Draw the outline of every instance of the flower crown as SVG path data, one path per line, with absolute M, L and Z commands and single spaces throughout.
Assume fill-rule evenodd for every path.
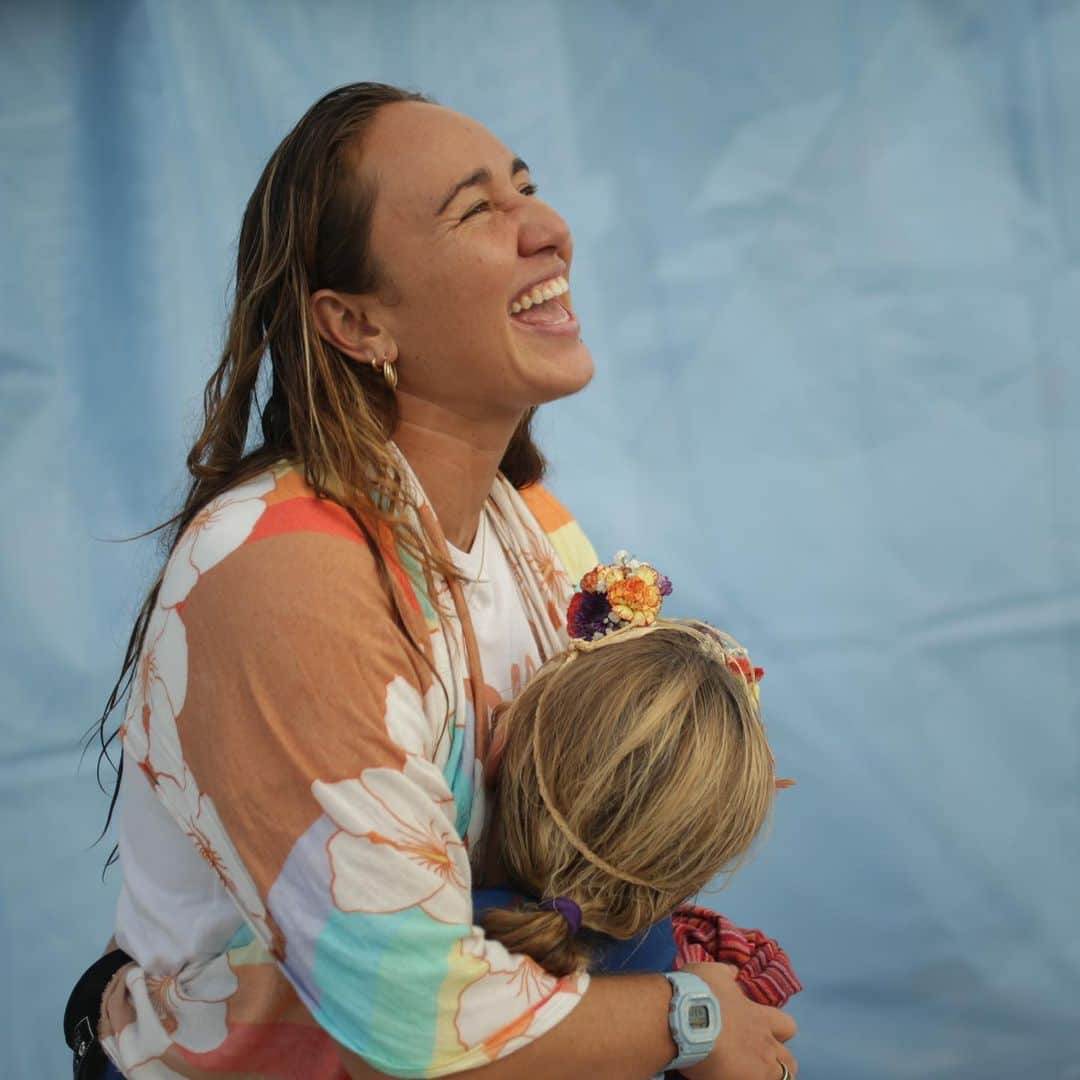
M 616 630 L 634 626 L 639 627 L 651 625 L 659 614 L 663 599 L 673 591 L 671 581 L 651 566 L 630 557 L 626 551 L 618 551 L 611 565 L 600 565 L 585 574 L 568 607 L 567 625 L 570 638 L 594 641 Z
M 618 551 L 612 564 L 598 566 L 585 574 L 568 607 L 567 618 L 568 633 L 572 640 L 594 642 L 616 631 L 633 627 L 649 627 L 658 619 L 663 600 L 673 592 L 671 580 L 648 564 L 633 558 L 625 551 Z M 762 668 L 753 666 L 747 651 L 733 639 L 706 625 L 705 629 L 722 652 L 729 667 L 742 674 L 753 687 L 765 674 Z

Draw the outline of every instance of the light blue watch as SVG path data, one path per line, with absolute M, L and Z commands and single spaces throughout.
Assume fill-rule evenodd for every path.
M 673 990 L 669 1011 L 669 1030 L 677 1049 L 677 1056 L 666 1066 L 665 1071 L 677 1070 L 699 1064 L 711 1053 L 721 1030 L 721 1017 L 717 999 L 703 979 L 689 972 L 670 972 L 664 973 Z

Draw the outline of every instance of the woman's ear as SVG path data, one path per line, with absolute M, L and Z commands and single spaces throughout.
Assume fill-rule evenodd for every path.
M 491 733 L 488 752 L 484 765 L 484 782 L 487 787 L 492 788 L 496 785 L 506 747 L 507 731 L 506 714 L 509 709 L 509 702 L 501 702 L 492 710 L 491 723 Z
M 316 330 L 324 340 L 346 355 L 362 363 L 371 363 L 373 359 L 392 362 L 397 358 L 393 342 L 386 330 L 371 320 L 369 298 L 323 289 L 311 296 L 310 310 Z

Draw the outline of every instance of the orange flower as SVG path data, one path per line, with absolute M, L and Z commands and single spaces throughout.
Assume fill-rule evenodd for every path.
M 661 595 L 657 585 L 649 583 L 640 576 L 633 575 L 608 586 L 607 597 L 613 612 L 622 622 L 635 626 L 649 626 L 655 621 L 661 605 Z

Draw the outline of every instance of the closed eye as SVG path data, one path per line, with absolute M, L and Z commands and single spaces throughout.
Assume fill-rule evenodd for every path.
M 464 214 L 460 220 L 463 221 L 481 212 L 492 209 L 489 200 L 482 200 L 474 205 Z M 530 183 L 521 187 L 520 192 L 527 196 L 534 196 L 538 190 L 538 186 L 534 183 Z

